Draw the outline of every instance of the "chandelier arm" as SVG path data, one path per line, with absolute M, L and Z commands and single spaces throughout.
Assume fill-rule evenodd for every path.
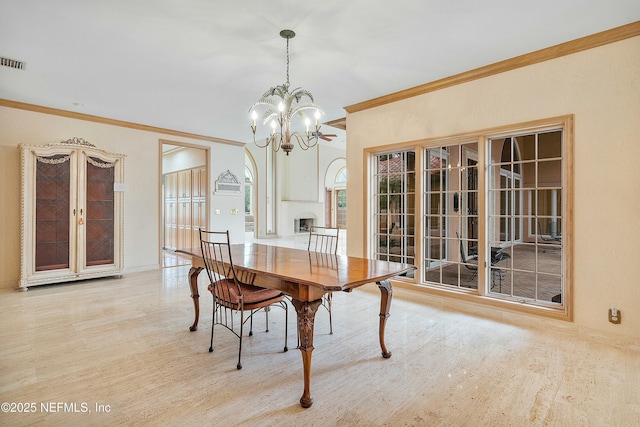
M 257 147 L 262 148 L 268 148 L 270 145 L 274 152 L 279 152 L 282 142 L 282 134 L 278 132 L 269 136 L 264 139 L 265 143 L 262 145 L 254 138 L 254 143 Z
M 257 147 L 261 148 L 265 148 L 269 146 L 271 142 L 271 136 L 266 138 L 265 139 L 265 144 L 263 145 L 261 145 L 255 137 L 255 133 L 254 136 L 254 143 Z
M 308 135 L 303 135 L 301 131 L 297 131 L 293 133 L 292 132 L 291 137 L 295 137 L 298 144 L 303 150 L 307 150 L 316 146 L 319 140 L 316 132 L 316 136 L 312 137 Z
M 273 135 L 272 135 L 270 139 L 271 141 L 271 146 L 274 153 L 278 152 L 280 149 L 282 142 L 282 134 L 278 133 Z
M 305 151 L 309 148 L 308 144 L 305 143 L 299 132 L 294 132 L 291 136 L 291 137 L 296 139 L 297 142 L 301 149 L 305 150 Z

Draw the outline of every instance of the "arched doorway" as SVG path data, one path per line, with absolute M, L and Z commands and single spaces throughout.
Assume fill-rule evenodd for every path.
M 330 226 L 337 226 L 345 230 L 347 226 L 346 220 L 347 198 L 346 188 L 347 184 L 347 179 L 346 158 L 337 158 L 327 168 L 325 175 L 325 225 Z

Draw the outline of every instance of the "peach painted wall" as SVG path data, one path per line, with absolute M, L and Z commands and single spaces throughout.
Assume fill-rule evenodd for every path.
M 625 40 L 385 105 L 349 114 L 347 120 L 349 143 L 347 147 L 347 165 L 349 172 L 349 195 L 348 224 L 360 224 L 364 218 L 364 172 L 363 149 L 396 143 L 451 135 L 553 117 L 574 114 L 575 135 L 574 250 L 574 325 L 584 334 L 624 336 L 636 341 L 640 336 L 640 281 L 638 277 L 637 259 L 640 249 L 640 36 Z M 348 251 L 350 255 L 365 255 L 363 227 L 349 226 Z M 623 311 L 623 321 L 619 326 L 608 323 L 607 309 L 614 304 Z

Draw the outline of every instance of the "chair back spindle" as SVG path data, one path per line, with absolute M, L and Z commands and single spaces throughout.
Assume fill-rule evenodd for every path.
M 336 256 L 338 249 L 338 243 L 340 231 L 339 227 L 331 227 L 311 226 L 309 231 L 308 250 L 311 260 L 311 252 L 315 253 L 315 261 L 321 265 L 325 262 L 333 262 L 337 266 L 337 261 Z M 326 308 L 329 314 L 330 334 L 333 334 L 332 319 L 332 292 L 327 292 L 322 299 L 322 306 Z M 321 259 L 325 256 L 328 256 L 324 259 Z
M 238 309 L 241 309 L 242 301 L 242 294 L 231 256 L 228 231 L 222 232 L 205 231 L 201 229 L 200 232 L 201 248 L 203 256 L 203 261 L 212 287 L 211 291 L 216 299 L 235 305 L 233 295 L 240 296 L 239 305 Z
M 337 254 L 339 235 L 339 228 L 314 226 L 311 226 L 310 231 L 308 245 L 308 251 Z

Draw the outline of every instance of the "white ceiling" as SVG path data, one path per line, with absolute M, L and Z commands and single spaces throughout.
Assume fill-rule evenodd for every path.
M 5 0 L 0 3 L 0 56 L 26 62 L 24 71 L 0 66 L 0 98 L 164 128 L 244 142 L 251 140 L 249 108 L 268 88 L 286 82 L 285 40 L 278 35 L 281 29 L 293 29 L 297 35 L 290 42 L 290 79 L 292 87 L 302 86 L 313 93 L 316 101 L 325 111 L 324 122 L 345 117 L 343 107 L 595 33 L 640 20 L 640 1 L 636 0 L 340 0 L 303 1 L 279 0 Z M 335 142 L 345 141 L 342 132 Z M 337 131 L 324 127 L 325 134 Z

